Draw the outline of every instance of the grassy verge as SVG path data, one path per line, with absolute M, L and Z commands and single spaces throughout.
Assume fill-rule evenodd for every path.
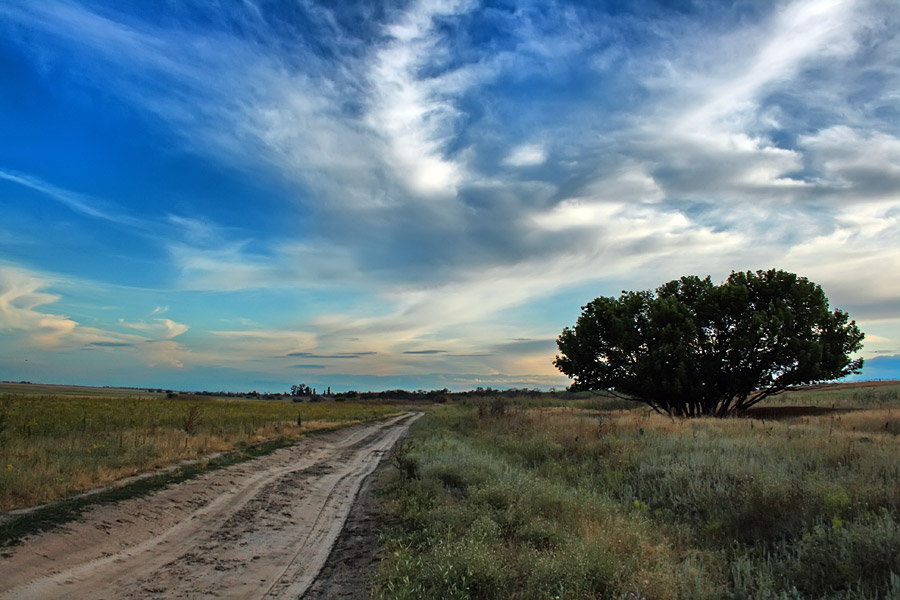
M 222 401 L 199 398 L 160 399 L 108 397 L 93 398 L 3 395 L 0 399 L 0 512 L 52 502 L 139 473 L 219 452 L 229 452 L 268 440 L 295 440 L 309 432 L 387 416 L 399 412 L 397 407 L 338 402 L 300 404 L 254 401 Z
M 263 442 L 209 459 L 178 467 L 159 474 L 143 477 L 124 485 L 115 486 L 87 495 L 81 495 L 36 508 L 23 514 L 7 515 L 0 523 L 0 547 L 17 544 L 24 537 L 48 530 L 77 519 L 86 510 L 96 505 L 115 502 L 148 494 L 165 486 L 182 482 L 198 476 L 206 472 L 260 457 L 292 444 L 296 440 L 285 438 L 281 438 Z M 327 428 L 313 432 L 318 433 L 328 431 Z
M 788 411 L 785 418 L 675 421 L 640 409 L 610 409 L 595 401 L 591 407 L 539 407 L 490 401 L 485 405 L 452 406 L 429 412 L 413 429 L 407 444 L 395 455 L 394 477 L 383 493 L 405 525 L 384 539 L 383 559 L 373 589 L 378 598 L 900 598 L 900 389 L 880 388 L 875 396 L 863 389 L 783 399 L 789 407 L 845 405 L 859 409 L 851 412 Z

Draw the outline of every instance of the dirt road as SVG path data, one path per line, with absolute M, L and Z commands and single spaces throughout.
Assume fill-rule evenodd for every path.
M 145 497 L 94 508 L 64 530 L 41 535 L 11 549 L 12 556 L 0 559 L 0 598 L 34 599 L 65 598 L 103 599 L 134 598 L 298 598 L 305 593 L 328 557 L 329 551 L 340 532 L 361 483 L 417 416 L 408 414 L 381 423 L 356 426 L 313 437 L 259 459 L 212 472 Z

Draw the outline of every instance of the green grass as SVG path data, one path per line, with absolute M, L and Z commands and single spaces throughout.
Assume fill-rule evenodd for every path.
M 377 598 L 849 598 L 900 598 L 900 385 L 796 392 L 773 401 L 791 409 L 777 419 L 675 420 L 649 413 L 646 408 L 622 409 L 593 400 L 556 408 L 519 403 L 450 406 L 428 413 L 413 429 L 408 442 L 396 455 L 393 479 L 384 490 L 386 500 L 405 524 L 384 539 L 383 559 L 373 587 Z M 831 404 L 858 409 L 847 412 L 830 411 Z M 796 411 L 800 406 L 825 408 L 829 411 Z
M 222 401 L 200 397 L 180 396 L 175 399 L 158 398 L 27 396 L 6 394 L 0 397 L 0 512 L 51 502 L 138 473 L 218 452 L 227 452 L 267 440 L 296 439 L 308 432 L 382 417 L 400 412 L 397 407 L 344 402 L 292 403 L 236 400 Z

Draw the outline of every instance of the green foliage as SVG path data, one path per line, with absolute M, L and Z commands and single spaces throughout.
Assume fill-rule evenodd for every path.
M 900 524 L 885 510 L 878 514 L 865 514 L 856 522 L 845 526 L 840 520 L 816 527 L 804 534 L 787 554 L 781 575 L 811 596 L 821 597 L 834 592 L 854 592 L 871 596 L 890 587 L 892 575 L 897 567 L 900 554 Z
M 758 402 L 789 387 L 836 379 L 861 370 L 862 360 L 851 360 L 850 355 L 861 348 L 863 335 L 844 311 L 829 309 L 828 301 L 820 287 L 804 278 L 783 271 L 733 272 L 722 285 L 714 285 L 709 278 L 685 277 L 660 286 L 655 292 L 625 292 L 618 298 L 600 297 L 586 305 L 574 328 L 565 328 L 557 341 L 560 352 L 553 364 L 574 380 L 571 391 L 608 389 L 638 399 L 661 411 L 680 416 L 714 415 L 725 416 L 744 412 Z
M 419 466 L 418 462 L 411 454 L 411 445 L 408 440 L 404 439 L 395 446 L 391 454 L 391 462 L 405 480 L 419 479 Z

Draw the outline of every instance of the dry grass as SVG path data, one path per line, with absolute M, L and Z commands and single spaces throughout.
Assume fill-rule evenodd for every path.
M 166 392 L 150 391 L 146 388 L 93 387 L 88 386 L 63 385 L 32 383 L 0 382 L 0 395 L 11 395 L 73 397 L 91 398 L 106 397 L 121 398 L 125 397 L 132 398 L 166 398 Z
M 770 409 L 765 418 L 672 419 L 642 408 L 609 410 L 586 402 L 547 408 L 525 400 L 509 403 L 501 413 L 469 405 L 434 411 L 415 428 L 406 467 L 389 494 L 408 529 L 389 539 L 376 592 L 386 598 L 444 597 L 449 598 L 871 598 L 900 597 L 900 426 L 899 385 L 797 392 L 778 399 L 784 408 Z
M 255 401 L 222 401 L 194 398 L 180 399 L 7 396 L 0 397 L 0 512 L 46 503 L 139 473 L 272 439 L 295 439 L 311 431 L 345 425 L 397 413 L 397 407 L 341 403 L 296 404 Z

